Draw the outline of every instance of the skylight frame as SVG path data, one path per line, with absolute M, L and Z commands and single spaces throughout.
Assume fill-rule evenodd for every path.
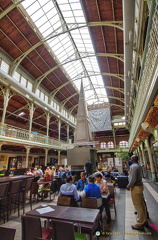
M 51 40 L 47 41 L 59 63 L 64 69 L 67 74 L 73 82 L 79 91 L 80 88 L 79 79 L 76 77 L 81 75 L 85 71 L 87 76 L 83 76 L 83 84 L 84 86 L 89 84 L 89 91 L 86 86 L 85 96 L 88 104 L 107 102 L 108 99 L 102 77 L 100 71 L 96 56 L 88 57 L 88 53 L 95 54 L 90 35 L 88 27 L 78 28 L 76 26 L 76 29 L 57 36 L 52 38 Z M 38 0 L 29 0 L 29 4 L 26 0 L 22 4 L 32 19 L 36 19 L 34 22 L 45 39 L 55 30 L 55 25 L 57 29 L 63 29 L 63 31 L 70 30 L 70 23 L 77 23 L 77 24 L 86 22 L 81 6 L 80 1 L 74 0 L 57 0 L 56 3 L 51 0 L 46 1 Z M 68 39 L 66 40 L 67 46 L 70 41 L 70 46 L 65 48 L 64 44 L 63 39 Z M 38 10 L 37 7 L 33 13 L 32 8 L 35 4 L 38 5 Z M 87 54 L 87 58 L 81 58 L 83 52 Z M 70 63 L 65 63 L 65 59 L 66 60 L 70 58 Z M 60 42 L 61 44 L 54 45 L 53 42 Z M 42 12 L 40 16 L 34 16 L 40 12 L 38 11 Z M 93 102 L 89 100 L 89 96 L 92 96 Z M 40 23 L 40 19 L 45 19 L 45 21 Z M 50 2 L 50 8 L 46 7 Z M 51 17 L 51 11 L 55 14 Z M 48 28 L 44 31 L 44 25 Z M 98 73 L 93 75 L 92 72 L 97 72 Z M 82 19 L 82 22 L 78 22 L 79 19 Z M 31 14 L 29 14 L 29 9 L 31 9 Z M 67 26 L 63 27 L 66 22 Z M 97 84 L 98 88 L 95 87 Z M 54 21 L 52 25 L 52 20 Z M 74 58 L 71 56 L 74 55 Z

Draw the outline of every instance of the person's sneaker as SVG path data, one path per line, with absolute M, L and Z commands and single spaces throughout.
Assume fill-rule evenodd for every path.
M 133 228 L 131 229 L 138 230 L 144 230 L 144 226 L 140 226 L 137 224 L 130 226 Z

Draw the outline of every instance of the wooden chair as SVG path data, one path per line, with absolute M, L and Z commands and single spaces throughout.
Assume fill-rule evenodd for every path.
M 0 211 L 1 219 L 3 215 L 4 224 L 5 222 L 6 216 L 5 212 L 6 214 L 7 208 L 7 197 L 9 185 L 9 182 L 5 183 L 1 183 L 0 186 Z M 8 219 L 7 220 L 8 222 Z
M 22 180 L 17 180 L 19 181 L 12 181 L 9 186 L 8 195 L 8 206 L 7 215 L 7 219 L 9 219 L 9 212 L 11 215 L 11 212 L 13 209 L 15 213 L 16 208 L 17 206 L 18 212 L 18 218 L 20 215 L 20 192 Z
M 53 194 L 53 200 L 55 197 L 55 195 L 58 189 L 57 188 L 57 180 L 55 179 L 53 179 L 50 186 L 44 187 L 42 189 L 42 197 L 43 199 L 43 195 L 45 192 L 49 193 L 50 197 L 50 201 L 52 201 L 51 197 Z
M 41 223 L 40 218 L 27 216 L 23 216 L 21 217 L 22 229 L 22 240 L 34 240 L 35 237 L 37 237 L 45 239 L 51 239 L 52 235 L 52 229 L 43 227 L 41 227 Z
M 52 220 L 52 240 L 86 240 L 86 235 L 84 234 L 75 233 L 74 231 L 74 227 L 73 223 L 69 222 L 60 221 L 56 220 Z
M 97 209 L 97 199 L 87 198 L 82 198 L 82 207 L 85 208 Z
M 42 191 L 44 190 L 40 189 L 39 188 L 39 184 L 37 182 L 33 182 L 32 184 L 31 193 L 30 192 L 31 196 L 31 203 L 34 195 L 35 202 L 38 203 L 38 199 L 40 192 L 42 195 Z M 32 209 L 32 203 L 31 205 L 31 211 Z
M 78 207 L 77 202 L 75 200 L 73 195 L 63 195 L 62 193 L 62 197 L 66 197 L 71 199 L 70 202 L 70 206 L 73 207 Z
M 70 206 L 71 202 L 71 198 L 70 197 L 58 196 L 57 202 L 57 206 Z
M 21 188 L 21 197 L 20 202 L 21 200 L 23 210 L 23 214 L 25 214 L 25 210 L 26 200 L 29 200 L 31 210 L 32 208 L 32 196 L 31 192 L 33 180 L 35 178 L 28 178 L 27 180 L 26 178 L 25 185 L 24 184 Z M 29 192 L 29 197 L 28 195 Z
M 0 239 L 5 240 L 14 240 L 16 229 L 3 227 L 0 226 Z
M 110 197 L 109 195 L 109 205 L 113 205 L 115 213 L 115 217 L 116 215 L 116 211 L 115 198 L 115 189 L 114 185 L 108 185 L 109 193 Z
M 92 240 L 93 236 L 93 234 L 97 229 L 101 230 L 101 225 L 99 221 L 100 220 L 103 218 L 101 216 L 102 212 L 100 212 L 99 216 L 95 223 L 93 225 L 87 224 L 81 224 L 81 233 L 84 233 L 89 235 L 90 236 L 90 240 Z M 89 198 L 82 198 L 82 207 L 85 208 L 97 209 L 98 208 L 97 205 L 97 199 Z M 75 224 L 75 230 L 77 230 L 77 224 Z

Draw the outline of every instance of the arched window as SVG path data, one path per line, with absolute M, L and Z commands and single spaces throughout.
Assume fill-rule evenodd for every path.
M 120 141 L 119 144 L 120 147 L 123 148 L 128 148 L 128 142 L 126 141 Z
M 106 143 L 105 142 L 101 142 L 100 147 L 102 149 L 106 149 Z
M 113 142 L 109 142 L 107 143 L 108 147 L 109 148 L 114 148 L 114 143 Z

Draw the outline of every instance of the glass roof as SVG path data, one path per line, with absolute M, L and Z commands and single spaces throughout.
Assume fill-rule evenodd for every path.
M 86 22 L 82 8 L 79 0 L 58 0 L 54 1 L 50 0 L 45 1 L 41 0 L 29 0 L 22 3 L 23 6 L 49 45 L 59 63 L 64 69 L 72 83 L 80 91 L 81 78 L 83 80 L 83 84 L 85 91 L 85 95 L 88 105 L 99 103 L 108 102 L 107 96 L 103 81 L 95 54 L 91 39 L 88 28 L 86 26 Z

